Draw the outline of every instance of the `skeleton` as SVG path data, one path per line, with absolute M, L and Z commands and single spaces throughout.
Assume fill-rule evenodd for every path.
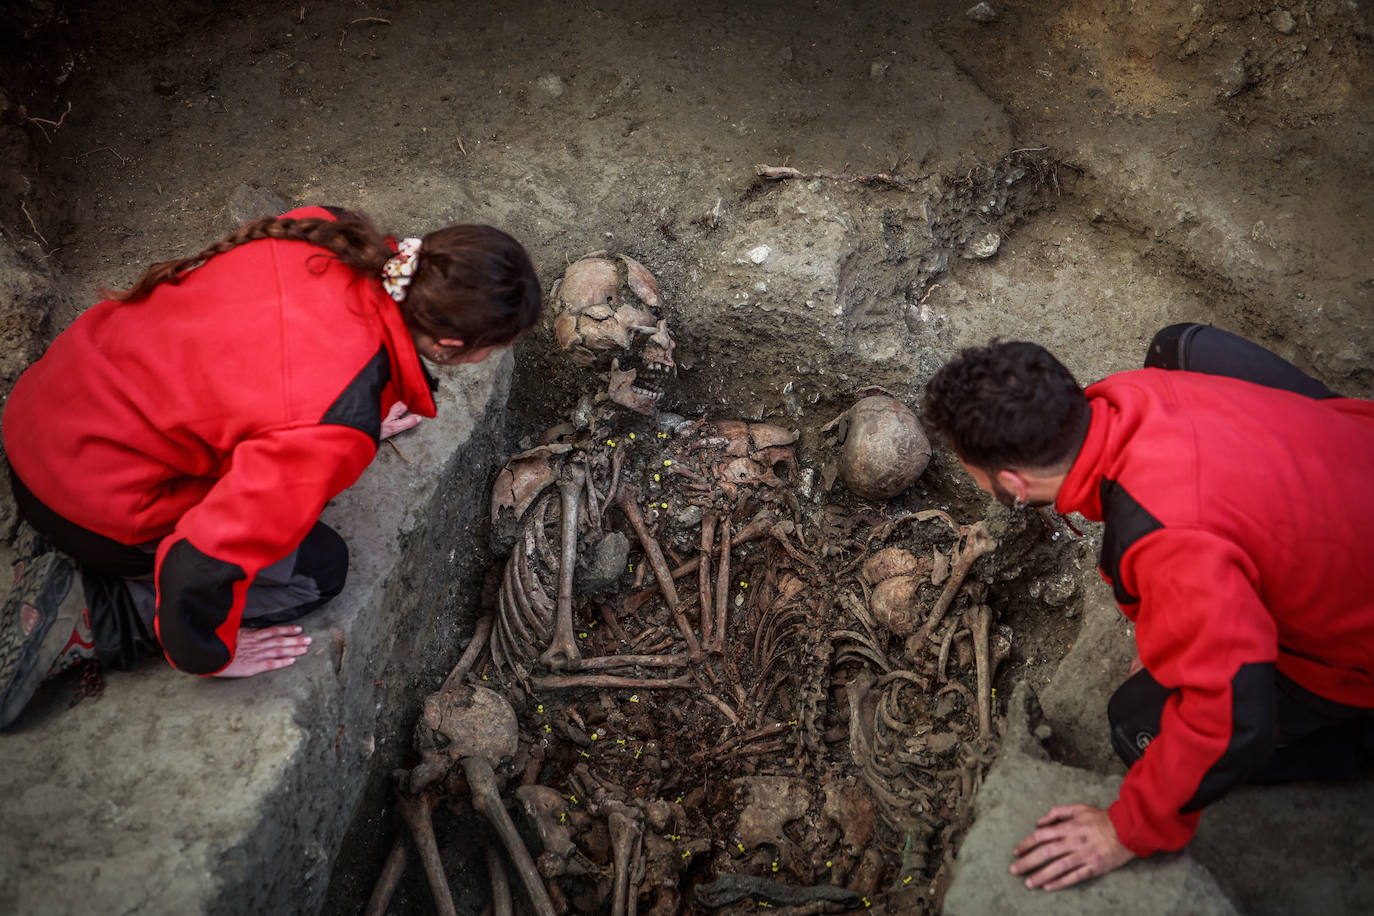
M 635 431 L 618 438 L 602 432 L 600 417 L 589 417 L 590 435 L 577 443 L 553 442 L 516 455 L 501 471 L 493 489 L 492 521 L 513 546 L 501 581 L 492 656 L 498 669 L 509 669 L 517 680 L 538 689 L 584 686 L 643 688 L 687 687 L 694 682 L 683 674 L 635 678 L 614 672 L 631 669 L 682 670 L 708 653 L 723 653 L 729 606 L 711 582 L 712 562 L 727 580 L 732 546 L 761 533 L 786 539 L 785 529 L 743 525 L 737 534 L 729 515 L 744 490 L 779 491 L 795 469 L 794 433 L 768 423 L 688 421 L 669 416 L 637 440 Z M 656 314 L 663 303 L 654 277 L 634 259 L 622 255 L 615 261 L 591 255 L 572 264 L 555 292 L 557 340 L 576 363 L 605 371 L 607 401 L 639 413 L 651 409 L 662 396 L 661 381 L 675 370 L 667 322 Z M 579 645 L 572 611 L 580 571 L 583 589 L 595 591 L 617 583 L 629 557 L 629 539 L 608 527 L 607 508 L 613 505 L 623 515 L 650 568 L 678 636 L 672 652 L 586 654 Z M 670 510 L 690 516 L 694 507 L 700 518 L 699 556 L 693 569 L 674 573 L 652 528 Z M 696 625 L 689 620 L 675 578 L 697 572 Z M 603 604 L 603 617 L 613 630 L 625 631 L 613 611 Z M 627 456 L 633 451 L 639 458 L 626 473 Z
M 584 401 L 567 433 L 513 457 L 499 474 L 492 497 L 492 528 L 511 551 L 502 568 L 483 676 L 523 707 L 522 724 L 538 700 L 534 737 L 524 736 L 519 753 L 529 761 L 514 796 L 534 846 L 528 850 L 504 826 L 496 782 L 467 772 L 475 758 L 471 710 L 481 705 L 490 721 L 507 715 L 467 674 L 485 647 L 477 636 L 443 688 L 428 700 L 416 741 L 423 760 L 401 783 L 403 811 L 442 912 L 445 893 L 427 816 L 437 799 L 470 796 L 496 827 L 508 856 L 491 860 L 496 912 L 507 906 L 506 866 L 538 913 L 546 902 L 558 912 L 675 913 L 684 905 L 680 884 L 692 857 L 738 846 L 740 855 L 709 894 L 711 901 L 759 892 L 746 875 L 782 868 L 806 884 L 835 856 L 830 882 L 813 888 L 770 881 L 779 902 L 872 896 L 889 864 L 880 848 L 904 837 L 903 869 L 926 870 L 935 810 L 969 796 L 980 778 L 993 732 L 989 687 L 1010 644 L 993 626 L 980 581 L 966 581 L 976 560 L 997 546 L 983 524 L 960 526 L 944 512 L 922 511 L 871 527 L 881 516 L 825 512 L 819 527 L 798 504 L 794 432 L 763 422 L 688 420 L 667 414 L 626 422 L 610 404 L 640 413 L 656 406 L 673 371 L 672 344 L 654 277 L 633 259 L 591 256 L 572 264 L 556 293 L 558 338 L 575 362 L 601 370 L 606 388 L 593 409 Z M 706 813 L 700 788 L 672 801 L 677 775 L 707 769 L 749 774 L 756 759 L 776 769 L 782 760 L 826 786 L 827 832 L 799 841 L 772 827 L 722 836 L 718 813 Z M 951 690 L 978 707 L 978 739 L 962 743 L 953 731 L 931 731 L 931 704 L 958 702 Z M 928 523 L 954 542 L 924 554 L 884 546 L 905 526 Z M 696 751 L 670 759 L 659 739 L 692 725 Z M 956 676 L 961 670 L 976 676 L 976 698 Z M 612 739 L 625 746 L 619 758 L 600 755 Z M 683 700 L 656 701 L 663 690 L 688 691 Z M 829 748 L 847 741 L 843 770 Z

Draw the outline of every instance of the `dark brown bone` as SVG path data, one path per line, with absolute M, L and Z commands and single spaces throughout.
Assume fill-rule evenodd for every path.
M 427 793 L 416 795 L 401 790 L 398 794 L 397 803 L 403 818 L 410 829 L 430 887 L 436 910 L 441 916 L 458 916 L 444 871 L 432 824 L 430 803 Z
M 553 675 L 530 678 L 530 685 L 533 690 L 574 688 L 623 688 L 634 689 L 685 688 L 694 686 L 694 681 L 689 675 L 668 679 L 640 679 L 609 675 L 587 674 L 570 674 L 568 675 Z
M 669 609 L 688 646 L 689 655 L 694 661 L 702 655 L 700 645 L 681 609 L 679 600 L 670 570 L 660 547 L 648 531 L 638 504 L 638 494 L 634 487 L 628 485 L 621 488 L 617 496 L 617 503 L 626 516 L 639 539 L 652 568 Z
M 715 643 L 713 636 L 714 624 L 712 606 L 712 587 L 710 565 L 710 560 L 716 522 L 715 513 L 708 512 L 703 515 L 700 542 L 699 588 L 700 600 L 701 639 L 703 644 L 709 648 L 713 647 Z
M 555 911 L 544 884 L 500 797 L 492 768 L 485 758 L 466 755 L 461 761 L 466 775 L 474 807 L 488 819 L 505 847 L 513 866 L 525 889 L 531 909 L 539 916 L 555 916 Z
M 924 646 L 929 636 L 948 610 L 975 560 L 997 548 L 997 542 L 988 532 L 985 524 L 981 522 L 966 528 L 967 538 L 941 595 L 926 621 L 917 635 L 917 645 Z

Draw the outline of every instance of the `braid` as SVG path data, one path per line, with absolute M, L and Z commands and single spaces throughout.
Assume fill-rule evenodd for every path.
M 163 283 L 177 284 L 194 269 L 214 257 L 246 243 L 266 238 L 303 241 L 329 250 L 342 262 L 360 274 L 379 273 L 392 252 L 381 233 L 363 215 L 343 210 L 336 219 L 266 217 L 247 224 L 194 256 L 160 262 L 149 268 L 132 288 L 122 291 L 100 290 L 110 300 L 131 302 L 143 299 L 157 286 Z

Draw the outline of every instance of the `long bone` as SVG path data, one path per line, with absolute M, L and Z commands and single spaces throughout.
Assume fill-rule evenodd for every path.
M 992 619 L 991 609 L 986 604 L 979 604 L 971 612 L 971 626 L 973 637 L 977 687 L 977 705 L 979 716 L 980 735 L 988 737 L 992 735 L 991 717 L 991 687 L 992 667 L 989 648 L 990 630 Z
M 712 606 L 712 588 L 710 560 L 716 521 L 715 513 L 708 512 L 703 516 L 700 541 L 699 590 L 700 600 L 701 640 L 709 649 L 716 644 L 713 636 L 714 624 Z
M 405 821 L 412 833 L 416 847 L 429 883 L 436 909 L 441 916 L 458 916 L 445 874 L 433 828 L 430 804 L 428 793 L 412 794 L 402 790 L 398 795 L 398 806 Z
M 990 535 L 984 522 L 979 522 L 967 528 L 967 537 L 938 601 L 918 633 L 915 645 L 924 647 L 929 636 L 945 615 L 973 564 L 978 558 L 996 549 L 998 542 Z
M 614 878 L 612 909 L 612 916 L 625 916 L 628 909 L 628 898 L 631 892 L 630 883 L 630 868 L 632 857 L 640 836 L 640 826 L 636 821 L 620 810 L 612 810 L 608 817 L 608 825 L 613 848 Z M 625 806 L 616 805 L 617 809 Z
M 491 764 L 483 757 L 475 755 L 462 757 L 462 763 L 475 808 L 487 817 L 506 849 L 514 868 L 523 884 L 532 908 L 538 916 L 555 916 L 555 911 L 543 881 L 538 872 L 531 856 L 518 834 L 500 797 Z
M 631 678 L 612 675 L 588 674 L 570 674 L 533 677 L 529 680 L 533 690 L 575 688 L 612 688 L 645 689 L 684 688 L 692 687 L 695 683 L 691 677 L 685 675 L 670 679 L 638 678 Z
M 513 916 L 513 903 L 509 881 L 504 864 L 499 853 L 494 846 L 487 846 L 485 853 L 486 862 L 491 882 L 492 916 Z
M 660 547 L 648 531 L 638 504 L 638 494 L 633 486 L 625 485 L 617 495 L 617 503 L 633 528 L 649 561 L 669 609 L 687 644 L 689 655 L 694 661 L 700 658 L 702 651 L 696 636 L 682 611 L 670 569 Z
M 727 510 L 722 519 L 720 541 L 720 558 L 717 569 L 715 604 L 716 619 L 713 639 L 710 648 L 713 654 L 723 654 L 725 649 L 725 641 L 728 618 L 728 595 L 732 546 L 738 540 L 732 541 L 730 518 Z
M 362 916 L 384 916 L 406 867 L 408 856 L 408 850 L 403 833 L 398 833 L 386 860 L 384 867 Z
M 577 661 L 580 657 L 573 634 L 572 621 L 572 593 L 577 546 L 578 517 L 586 475 L 583 466 L 573 461 L 565 465 L 558 484 L 561 498 L 561 535 L 560 574 L 554 637 L 549 647 L 540 657 L 540 661 L 548 667 L 556 669 Z

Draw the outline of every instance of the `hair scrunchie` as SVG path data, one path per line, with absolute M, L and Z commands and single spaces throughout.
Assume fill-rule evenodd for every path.
M 387 293 L 399 304 L 405 299 L 407 291 L 416 269 L 422 240 L 418 238 L 405 238 L 399 242 L 397 253 L 386 261 L 382 269 L 382 283 Z

